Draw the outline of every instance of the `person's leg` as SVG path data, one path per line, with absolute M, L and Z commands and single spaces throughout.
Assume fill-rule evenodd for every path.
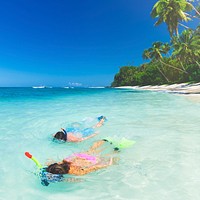
M 98 149 L 106 142 L 103 140 L 98 140 L 100 141 L 96 141 L 90 148 L 87 152 L 88 153 L 93 153 L 91 154 L 98 153 L 102 150 Z
M 113 148 L 112 142 L 111 142 L 106 139 L 102 139 L 104 140 L 100 140 L 94 143 L 87 152 L 87 153 L 91 154 L 95 154 L 100 153 L 104 151 L 108 151 L 110 148 L 110 152 L 111 154 L 114 153 L 119 152 L 119 148 L 117 147 L 115 147 Z M 103 143 L 104 144 L 106 143 L 109 145 L 104 145 L 102 148 Z

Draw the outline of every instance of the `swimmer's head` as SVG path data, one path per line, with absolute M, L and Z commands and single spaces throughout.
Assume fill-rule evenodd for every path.
M 54 174 L 68 174 L 70 168 L 70 164 L 69 162 L 65 162 L 60 164 L 56 163 L 52 164 L 47 167 L 46 170 L 48 172 Z
M 105 120 L 103 121 L 107 121 L 107 120 L 105 116 L 100 116 L 96 119 L 98 119 L 98 121 Z
M 58 140 L 67 141 L 67 134 L 62 131 L 57 132 L 54 136 L 54 138 Z

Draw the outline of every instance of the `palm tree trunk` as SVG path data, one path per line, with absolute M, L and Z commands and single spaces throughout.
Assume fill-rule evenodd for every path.
M 179 36 L 178 27 L 176 27 L 176 35 Z
M 185 67 L 184 67 L 182 62 L 181 61 L 179 57 L 178 59 L 184 71 L 186 71 Z
M 169 67 L 173 68 L 177 70 L 185 73 L 188 74 L 188 72 L 184 70 L 180 69 L 169 64 L 165 63 L 161 60 L 159 60 L 161 63 Z
M 198 66 L 200 69 L 200 63 L 196 60 L 193 58 L 192 57 L 192 61 L 194 61 Z
M 200 69 L 200 63 L 197 61 L 195 61 L 197 64 Z
M 163 76 L 166 80 L 168 83 L 169 81 L 169 80 L 161 70 L 158 66 L 157 68 L 159 71 Z
M 169 79 L 167 77 L 157 65 L 157 68 L 159 71 L 163 76 L 166 80 L 168 83 L 169 81 Z M 163 66 L 162 62 L 161 65 Z M 161 60 L 156 60 L 159 61 Z

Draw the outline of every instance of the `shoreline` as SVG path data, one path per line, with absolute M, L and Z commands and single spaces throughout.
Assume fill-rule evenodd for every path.
M 124 86 L 116 87 L 114 88 L 122 89 L 126 89 L 143 90 L 159 92 L 164 92 L 181 95 L 184 95 L 196 101 L 200 102 L 200 82 L 192 84 L 184 83 L 168 85 L 159 85 L 151 86 L 153 85 L 141 86 Z

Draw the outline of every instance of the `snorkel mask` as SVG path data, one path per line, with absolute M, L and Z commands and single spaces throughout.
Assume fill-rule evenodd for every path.
M 46 167 L 43 167 L 37 159 L 28 152 L 25 152 L 25 156 L 32 160 L 36 165 L 38 169 L 38 174 L 40 178 L 42 186 L 43 184 L 43 186 L 47 186 L 50 184 L 48 183 L 53 183 L 60 182 L 64 180 L 64 176 L 60 174 L 52 174 L 46 171 Z
M 61 141 L 66 142 L 67 140 L 67 133 L 63 128 L 61 129 L 62 131 L 57 132 L 54 136 L 53 140 L 57 141 Z
M 100 121 L 103 119 L 106 121 L 107 121 L 106 117 L 104 116 L 100 116 L 97 118 L 99 122 Z

